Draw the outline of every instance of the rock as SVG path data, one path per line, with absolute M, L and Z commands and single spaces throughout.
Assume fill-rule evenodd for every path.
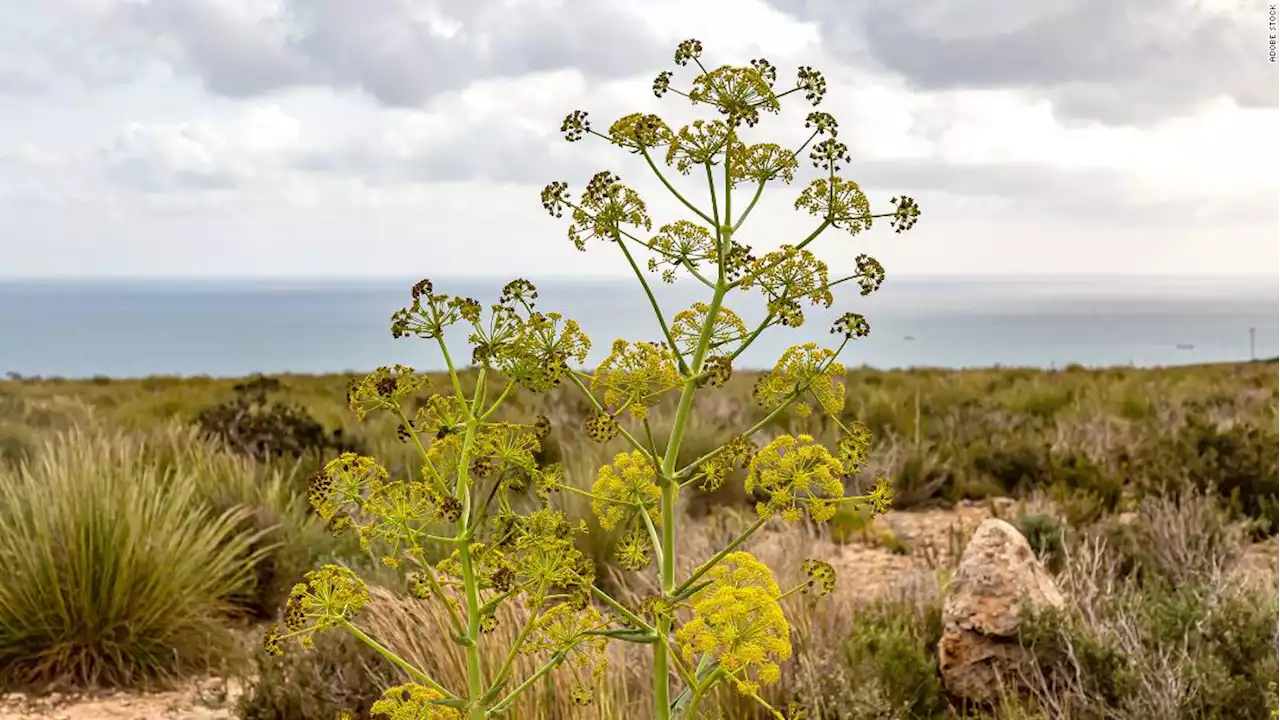
M 944 630 L 939 646 L 939 666 L 945 689 L 954 696 L 976 702 L 987 702 L 997 699 L 1001 689 L 1009 689 L 1017 680 L 1016 666 L 1024 652 L 1018 642 L 1019 614 L 1024 603 L 1036 609 L 1063 607 L 1064 600 L 1047 572 L 1036 558 L 1027 541 L 1014 527 L 1004 520 L 988 519 L 979 526 L 963 554 L 944 603 Z

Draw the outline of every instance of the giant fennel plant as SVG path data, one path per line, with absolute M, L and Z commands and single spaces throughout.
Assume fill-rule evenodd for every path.
M 542 190 L 543 207 L 555 218 L 570 213 L 569 239 L 582 251 L 591 243 L 612 245 L 627 261 L 654 312 L 662 337 L 654 342 L 617 341 L 593 373 L 580 370 L 591 344 L 577 323 L 559 314 L 535 309 L 536 289 L 527 280 L 513 280 L 487 310 L 477 300 L 440 294 L 425 280 L 413 286 L 411 305 L 393 314 L 392 334 L 434 340 L 449 370 L 449 384 L 410 415 L 410 395 L 429 392 L 427 378 L 407 367 L 381 368 L 348 390 L 349 405 L 359 417 L 379 411 L 399 418 L 398 436 L 421 452 L 420 473 L 395 478 L 373 458 L 345 452 L 311 480 L 309 501 L 336 529 L 350 531 L 394 568 L 409 563 L 408 592 L 444 604 L 448 623 L 439 636 L 466 649 L 466 687 L 445 687 L 359 628 L 359 611 L 370 599 L 365 583 L 350 568 L 326 564 L 293 588 L 280 625 L 267 633 L 266 647 L 277 654 L 290 641 L 309 647 L 316 632 L 334 627 L 351 632 L 405 672 L 406 684 L 390 689 L 371 710 L 399 720 L 478 720 L 509 715 L 515 699 L 549 673 L 570 672 L 577 678 L 574 701 L 587 706 L 606 666 L 608 641 L 643 643 L 652 649 L 653 706 L 656 718 L 695 717 L 706 694 L 724 683 L 765 705 L 759 686 L 776 682 L 793 646 L 782 605 L 794 593 L 828 593 L 836 583 L 832 566 L 815 558 L 804 563 L 808 581 L 783 590 L 768 567 L 740 547 L 769 521 L 827 521 L 843 502 L 885 511 L 892 492 L 881 475 L 868 495 L 845 496 L 845 480 L 864 468 L 870 439 L 866 426 L 843 419 L 845 370 L 837 358 L 844 346 L 870 332 L 864 316 L 846 312 L 830 329 L 840 342 L 834 350 L 807 343 L 789 348 L 753 388 L 765 417 L 685 466 L 677 460 L 698 392 L 725 384 L 736 359 L 770 327 L 802 325 L 806 306 L 831 307 L 834 286 L 856 281 L 865 296 L 881 286 L 885 270 L 872 257 L 858 254 L 847 274 L 836 278 L 808 247 L 828 229 L 858 236 L 884 217 L 898 233 L 913 227 L 920 213 L 912 198 L 894 198 L 892 211 L 875 215 L 859 186 L 839 173 L 849 159 L 834 117 L 818 110 L 807 114 L 808 139 L 795 149 L 747 138 L 764 113 L 776 113 L 789 95 L 818 107 L 827 89 L 823 75 L 809 67 L 799 67 L 793 87 L 777 89 L 777 69 L 766 60 L 707 69 L 700 41 L 680 42 L 674 62 L 697 70 L 687 91 L 675 88 L 670 70 L 656 76 L 654 95 L 676 94 L 719 115 L 673 129 L 655 114 L 628 114 L 600 133 L 581 110 L 568 115 L 561 128 L 569 142 L 593 135 L 637 155 L 690 215 L 656 229 L 639 194 L 610 172 L 597 173 L 575 201 L 562 181 Z M 600 469 L 590 490 L 567 483 L 559 464 L 538 464 L 538 452 L 551 427 L 545 416 L 528 425 L 497 420 L 496 410 L 518 390 L 542 394 L 562 384 L 577 389 L 594 410 L 582 430 L 597 443 L 621 437 L 629 448 Z M 677 577 L 677 493 L 714 489 L 736 470 L 745 471 L 746 490 L 759 499 L 755 523 L 685 577 Z M 662 592 L 631 608 L 596 585 L 592 562 L 574 545 L 575 528 L 551 500 L 560 490 L 588 497 L 601 529 L 621 531 L 616 560 L 625 570 L 655 572 Z M 806 237 L 759 256 L 737 238 L 767 184 L 793 182 L 803 157 L 820 170 L 794 201 L 817 225 Z M 782 413 L 808 414 L 824 412 L 843 434 L 830 450 L 808 435 L 782 435 L 761 446 L 752 437 Z M 503 603 L 522 603 L 526 620 L 499 667 L 485 667 L 481 647 Z M 644 254 L 649 271 L 672 283 L 682 272 L 707 288 L 709 299 L 667 317 L 641 265 Z M 467 331 L 477 380 L 468 394 L 444 339 L 454 325 Z M 668 393 L 679 395 L 666 444 L 656 440 L 648 412 Z M 725 302 L 757 290 L 766 304 L 764 321 L 751 328 Z M 702 206 L 676 188 L 671 169 L 682 175 L 704 174 L 709 192 Z M 517 656 L 533 654 L 540 664 L 526 677 L 513 677 Z

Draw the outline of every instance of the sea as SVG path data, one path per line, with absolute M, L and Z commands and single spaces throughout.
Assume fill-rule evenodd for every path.
M 1280 280 L 1275 276 L 1217 277 L 890 277 L 878 292 L 863 298 L 855 285 L 839 286 L 833 307 L 810 309 L 803 327 L 768 330 L 735 364 L 740 369 L 769 367 L 789 345 L 809 341 L 832 345 L 831 322 L 846 310 L 864 314 L 871 324 L 871 336 L 852 342 L 842 357 L 847 366 L 967 368 L 971 367 L 1164 366 L 1272 358 L 1280 354 Z M 423 370 L 442 369 L 443 362 L 434 342 L 390 337 L 389 315 L 407 304 L 413 278 L 393 279 L 81 279 L 0 281 L 0 372 L 42 377 L 243 376 L 248 374 L 358 372 L 399 362 Z M 578 321 L 594 342 L 588 366 L 603 358 L 614 339 L 657 340 L 662 336 L 647 300 L 634 280 L 555 277 L 538 282 L 539 310 L 560 312 Z M 436 291 L 472 297 L 487 305 L 497 299 L 505 279 L 434 278 Z M 689 281 L 655 287 L 657 298 L 667 317 L 709 296 L 706 287 Z M 762 296 L 742 291 L 730 294 L 726 304 L 751 324 L 764 316 Z M 470 358 L 464 336 L 457 333 L 447 339 L 454 357 Z

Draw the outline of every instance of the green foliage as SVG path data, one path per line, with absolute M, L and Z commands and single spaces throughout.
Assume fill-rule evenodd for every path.
M 864 697 L 876 699 L 861 709 L 864 717 L 933 718 L 947 714 L 948 706 L 938 673 L 937 646 L 942 634 L 942 609 L 938 604 L 916 609 L 890 601 L 881 601 L 859 612 L 845 646 L 846 662 L 851 671 L 849 676 L 869 685 Z
M 218 512 L 202 501 L 201 479 L 193 467 L 158 469 L 141 447 L 108 435 L 91 436 L 75 431 L 54 436 L 18 469 L 0 469 L 0 567 L 4 567 L 4 582 L 0 584 L 0 683 L 24 683 L 60 679 L 85 684 L 137 684 L 215 665 L 222 658 L 234 656 L 235 638 L 224 622 L 236 613 L 235 599 L 252 591 L 253 569 L 265 550 L 253 550 L 261 534 L 243 529 L 250 512 L 242 507 Z
M 344 710 L 352 713 L 352 720 L 372 720 L 370 709 L 381 696 L 384 688 L 395 681 L 392 669 L 373 649 L 353 636 L 334 633 L 317 638 L 313 651 L 304 654 L 296 653 L 280 657 L 261 651 L 254 654 L 249 672 L 244 673 L 245 691 L 238 700 L 236 711 L 239 720 L 295 720 L 301 718 L 337 718 Z
M 1065 550 L 1065 526 L 1061 520 L 1051 515 L 1040 513 L 1021 513 L 1017 519 L 1015 526 L 1026 539 L 1038 558 L 1042 559 L 1051 570 L 1058 568 L 1062 562 Z
M 295 460 L 332 451 L 340 452 L 359 449 L 357 445 L 343 437 L 341 428 L 327 433 L 324 426 L 298 406 L 284 401 L 271 399 L 271 394 L 282 390 L 280 380 L 258 376 L 233 387 L 234 398 L 203 410 L 196 416 L 195 423 L 202 431 L 224 443 L 232 449 L 259 460 L 286 458 Z

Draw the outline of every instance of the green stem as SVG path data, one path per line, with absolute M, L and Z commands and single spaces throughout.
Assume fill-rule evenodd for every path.
M 423 672 L 382 645 L 349 621 L 343 618 L 340 622 L 350 633 L 373 649 L 420 684 L 424 685 L 441 693 L 448 699 L 458 699 L 454 694 L 432 679 Z
M 502 403 L 516 386 L 515 381 L 508 381 L 507 385 L 496 399 L 480 417 L 480 421 L 485 421 Z
M 621 249 L 646 295 L 654 312 L 664 336 L 678 364 L 681 373 L 687 374 L 687 367 L 686 362 L 673 337 L 657 300 L 637 263 L 620 235 L 615 234 L 615 241 Z
M 534 627 L 538 612 L 543 602 L 543 596 L 546 590 L 546 581 L 540 584 L 528 617 L 521 630 L 511 647 L 502 665 L 494 677 L 492 685 L 485 695 L 485 700 L 492 700 L 506 683 L 507 678 L 523 644 Z
M 462 388 L 458 374 L 452 360 L 442 336 L 437 336 L 437 342 L 447 366 L 450 377 L 456 394 L 460 401 L 465 401 L 465 395 Z
M 642 146 L 641 153 L 652 170 L 669 192 L 670 192 L 683 204 L 690 210 L 709 223 L 715 223 L 715 221 L 704 212 L 688 201 L 666 178 L 653 161 L 646 148 Z
M 732 227 L 735 232 L 741 227 L 756 205 L 760 197 L 765 186 L 765 182 L 762 181 L 758 183 L 757 188 L 747 208 L 741 217 Z
M 497 717 L 505 713 L 511 703 L 523 692 L 549 672 L 556 668 L 564 659 L 566 654 L 561 651 L 552 656 L 548 663 L 540 668 L 527 679 L 515 688 L 488 712 L 488 716 Z M 474 718 L 485 718 L 484 713 L 477 716 L 473 715 Z
M 757 520 L 724 548 L 716 553 L 707 561 L 698 567 L 685 582 L 675 589 L 674 594 L 678 596 L 695 583 L 725 557 L 739 547 L 766 523 L 768 518 L 761 517 Z
M 637 627 L 647 631 L 653 632 L 654 628 L 637 615 L 613 598 L 593 584 L 591 590 L 593 596 L 603 601 Z
M 484 708 L 480 703 L 485 691 L 479 644 L 481 603 L 479 599 L 478 582 L 472 563 L 469 540 L 459 543 L 458 552 L 463 583 L 467 625 L 465 646 L 468 690 L 468 720 L 482 720 L 485 716 Z M 456 534 L 461 539 L 466 538 L 470 516 L 470 490 L 468 486 L 468 470 L 465 461 L 458 464 L 458 488 L 464 509 L 456 524 Z M 474 443 L 477 424 L 474 416 L 468 420 L 461 453 L 462 458 L 467 457 Z
M 676 487 L 674 473 L 680 447 L 691 412 L 696 388 L 695 377 L 690 377 L 685 380 L 662 464 L 661 511 L 663 552 L 660 572 L 663 594 L 669 598 L 675 587 L 675 553 L 676 543 L 675 512 Z M 655 720 L 670 720 L 669 651 L 666 642 L 657 642 L 654 647 L 654 669 L 653 673 Z M 710 340 L 714 323 L 728 288 L 724 280 L 724 268 L 721 262 L 719 276 L 692 360 L 692 371 L 695 375 L 701 371 Z M 660 639 L 669 637 L 672 623 L 670 616 L 663 616 L 658 622 L 656 630 Z

